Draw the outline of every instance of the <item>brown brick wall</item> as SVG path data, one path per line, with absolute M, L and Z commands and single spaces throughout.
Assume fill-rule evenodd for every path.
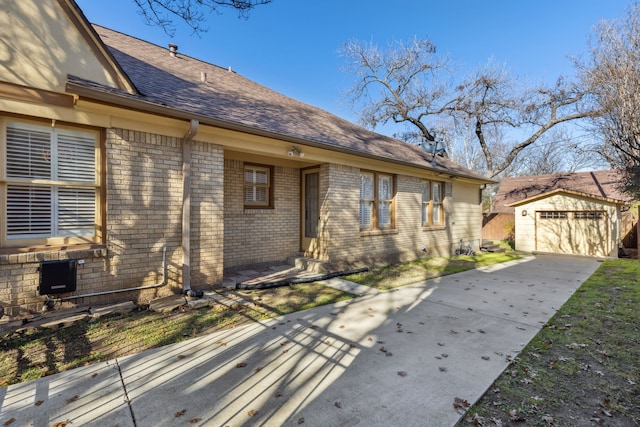
M 452 244 L 461 238 L 475 240 L 477 245 L 480 238 L 481 218 L 479 202 L 469 195 L 477 193 L 477 185 L 452 183 L 453 192 L 445 198 L 446 227 L 423 229 L 421 222 L 421 207 L 422 181 L 419 177 L 396 175 L 396 229 L 388 232 L 361 232 L 359 228 L 359 197 L 360 169 L 336 165 L 325 165 L 322 169 L 321 178 L 322 204 L 321 227 L 321 242 L 324 258 L 336 264 L 348 265 L 355 261 L 373 262 L 377 260 L 391 262 L 413 259 L 425 256 L 447 256 L 451 254 Z M 457 200 L 455 194 L 462 194 Z
M 239 160 L 225 159 L 224 196 L 224 268 L 230 268 L 284 261 L 287 257 L 299 254 L 300 244 L 300 173 L 299 169 L 277 166 L 273 168 L 272 180 L 274 201 L 272 209 L 245 209 L 243 203 L 243 188 L 244 182 L 243 173 L 244 163 Z
M 182 139 L 119 129 L 108 129 L 106 133 L 107 176 L 106 191 L 107 214 L 106 249 L 86 251 L 65 250 L 0 256 L 0 302 L 11 317 L 41 310 L 45 298 L 37 293 L 39 261 L 72 258 L 85 261 L 78 268 L 76 294 L 87 294 L 155 284 L 161 282 L 163 247 L 166 247 L 167 285 L 147 290 L 118 293 L 72 300 L 64 305 L 76 304 L 98 304 L 127 300 L 145 302 L 152 298 L 181 291 L 182 257 L 181 242 L 182 194 Z M 192 150 L 192 284 L 195 289 L 222 281 L 222 241 L 223 227 L 222 216 L 223 154 L 221 148 L 213 145 L 194 142 Z

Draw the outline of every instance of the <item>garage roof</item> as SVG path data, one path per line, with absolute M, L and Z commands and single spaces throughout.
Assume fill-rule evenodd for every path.
M 557 189 L 546 193 L 542 193 L 538 195 L 517 201 L 508 205 L 510 207 L 514 207 L 528 203 L 537 200 L 545 198 L 558 194 L 563 194 L 589 198 L 592 199 L 613 204 L 624 205 L 628 204 L 624 201 L 603 197 L 597 196 L 590 194 L 574 191 L 561 189 Z
M 622 178 L 621 171 L 615 170 L 602 170 L 596 171 L 551 174 L 506 178 L 502 181 L 492 204 L 492 213 L 513 213 L 513 207 L 530 201 L 560 192 L 594 198 L 616 204 L 627 204 L 631 201 L 620 189 Z

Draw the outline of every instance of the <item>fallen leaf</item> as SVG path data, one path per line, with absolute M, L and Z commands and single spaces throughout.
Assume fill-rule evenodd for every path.
M 486 356 L 481 356 L 482 359 L 486 361 L 490 360 L 490 357 L 485 355 Z
M 345 325 L 340 325 L 339 327 L 340 329 L 344 329 L 345 327 Z
M 77 395 L 75 395 L 70 398 L 66 400 L 67 405 L 68 404 L 78 400 L 79 396 Z
M 274 395 L 275 398 L 278 398 L 282 396 L 282 393 L 280 392 L 276 392 Z
M 455 396 L 453 405 L 455 410 L 459 412 L 461 409 L 464 413 L 471 406 L 469 402 L 466 400 Z
M 185 358 L 187 356 L 182 355 L 178 355 L 177 358 L 180 359 L 180 360 Z
M 195 424 L 203 420 L 200 418 L 193 418 L 189 420 L 190 425 L 191 424 Z
M 482 417 L 477 413 L 472 416 L 467 416 L 465 419 L 467 423 L 471 424 L 471 423 L 476 426 L 483 426 L 485 421 L 483 417 Z
M 247 366 L 247 363 L 243 362 L 241 362 L 237 364 L 236 367 L 237 368 L 242 368 Z
M 342 406 L 340 402 L 338 401 L 337 401 L 334 403 L 335 407 L 340 408 L 342 408 Z
M 69 423 L 69 421 L 63 421 L 61 422 L 57 422 L 52 425 L 52 427 L 66 427 Z
M 402 377 L 405 377 L 409 374 L 405 371 L 398 371 L 397 374 Z
M 43 402 L 42 400 L 39 400 L 35 402 L 34 405 L 36 406 L 40 406 Z
M 252 409 L 247 412 L 248 416 L 252 417 L 256 415 L 259 412 L 256 410 Z
M 175 413 L 175 416 L 176 418 L 181 416 L 185 414 L 187 410 L 185 409 L 183 409 Z
M 570 349 L 575 349 L 584 348 L 588 347 L 588 344 L 580 343 L 572 343 L 565 346 Z
M 91 377 L 94 378 L 99 374 L 97 373 L 93 373 Z
M 517 409 L 513 409 L 509 411 L 510 420 L 512 421 L 519 422 L 524 422 L 525 420 L 519 413 Z
M 604 415 L 608 417 L 612 417 L 613 416 L 610 411 L 604 405 L 600 404 L 600 412 Z
M 254 372 L 257 373 L 261 371 L 262 369 L 262 367 L 258 367 L 256 368 L 255 368 Z
M 299 418 L 297 422 L 299 425 L 304 423 L 305 421 L 303 417 L 302 417 L 300 418 Z
M 438 368 L 440 369 L 439 370 L 442 372 L 446 372 L 447 370 L 447 368 L 442 366 Z
M 13 423 L 15 422 L 15 418 L 11 418 L 9 419 L 3 424 L 4 426 L 8 426 Z

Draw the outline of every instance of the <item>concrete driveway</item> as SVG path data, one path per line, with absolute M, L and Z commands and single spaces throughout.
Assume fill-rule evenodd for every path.
M 440 278 L 386 292 L 370 292 L 347 302 L 300 312 L 263 322 L 216 333 L 182 343 L 0 389 L 0 422 L 13 426 L 50 426 L 57 422 L 68 422 L 68 426 L 270 426 L 453 426 L 461 416 L 452 406 L 456 397 L 472 403 L 479 399 L 517 354 L 600 264 L 594 259 L 564 256 L 539 256 Z

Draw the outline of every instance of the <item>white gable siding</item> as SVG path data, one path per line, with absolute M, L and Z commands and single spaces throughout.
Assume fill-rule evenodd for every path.
M 113 87 L 117 86 L 102 65 L 79 32 L 55 0 L 40 0 L 36 2 L 28 1 L 4 1 L 0 10 L 0 72 L 1 80 L 20 85 L 59 92 L 63 92 L 68 74 L 70 74 Z

